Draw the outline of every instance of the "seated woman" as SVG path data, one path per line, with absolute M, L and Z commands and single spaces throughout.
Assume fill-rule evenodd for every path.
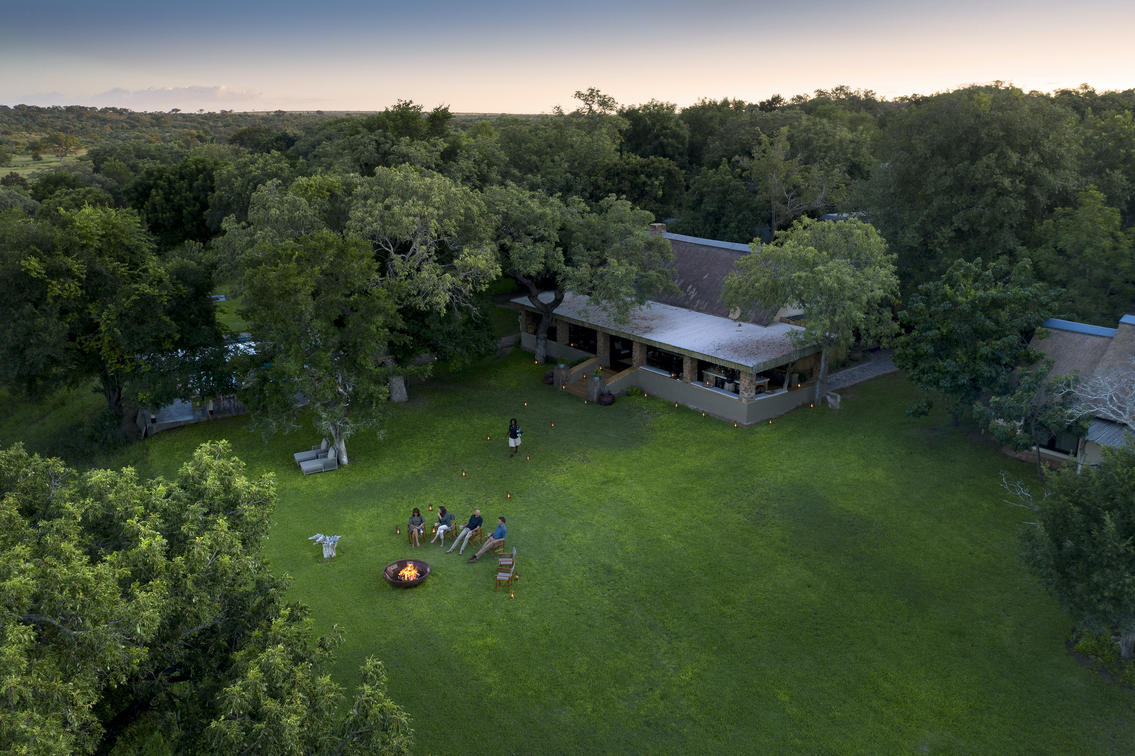
M 415 547 L 420 546 L 420 538 L 424 529 L 424 519 L 420 513 L 419 508 L 414 507 L 408 522 L 410 544 Z
M 441 539 L 441 544 L 444 548 L 444 538 L 446 532 L 453 530 L 455 515 L 447 511 L 446 506 L 440 506 L 438 513 L 438 521 L 436 527 L 436 533 L 430 543 L 432 543 L 439 538 Z

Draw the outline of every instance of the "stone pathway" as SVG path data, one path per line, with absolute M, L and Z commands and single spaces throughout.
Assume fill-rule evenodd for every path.
M 898 370 L 894 364 L 890 350 L 880 350 L 876 352 L 870 352 L 868 361 L 829 375 L 828 386 L 829 391 L 839 390 Z

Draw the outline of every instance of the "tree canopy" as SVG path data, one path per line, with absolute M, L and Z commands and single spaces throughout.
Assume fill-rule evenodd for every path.
M 1123 659 L 1135 658 L 1135 448 L 1107 449 L 1100 465 L 1079 471 L 1069 468 L 1058 471 L 1048 478 L 1047 495 L 1035 503 L 1037 523 L 1025 533 L 1025 555 L 1027 561 L 1045 585 L 1077 622 L 1089 629 L 1119 633 Z
M 752 253 L 738 261 L 738 271 L 726 276 L 723 296 L 728 305 L 746 310 L 758 305 L 775 312 L 786 306 L 798 306 L 804 309 L 804 330 L 793 335 L 799 343 L 821 345 L 821 362 L 815 393 L 817 404 L 825 397 L 828 363 L 833 351 L 846 349 L 857 339 L 887 339 L 893 331 L 890 305 L 898 286 L 893 260 L 884 241 L 870 224 L 854 219 L 833 222 L 815 221 L 805 218 L 777 236 L 772 244 L 752 243 Z
M 210 747 L 218 752 L 335 753 L 342 747 L 349 752 L 408 752 L 411 734 L 405 714 L 387 698 L 381 664 L 368 660 L 353 708 L 344 715 L 342 690 L 327 678 L 336 637 L 314 640 L 305 608 L 283 603 L 286 583 L 270 574 L 259 552 L 276 502 L 272 478 L 249 479 L 225 441 L 200 446 L 172 480 L 141 480 L 132 470 L 75 472 L 56 460 L 29 455 L 19 446 L 0 452 L 0 581 L 5 599 L 0 603 L 0 676 L 6 693 L 0 708 L 0 749 L 10 753 L 90 753 L 160 741 L 163 751 L 184 752 Z
M 979 259 L 972 262 L 959 260 L 939 279 L 922 285 L 900 316 L 906 332 L 895 341 L 894 364 L 907 371 L 911 381 L 924 389 L 940 393 L 949 398 L 955 420 L 972 411 L 975 403 L 1011 393 L 1011 378 L 1017 368 L 1031 366 L 1039 361 L 1041 354 L 1029 346 L 1030 339 L 1046 318 L 1053 291 L 1033 278 L 1031 264 L 1026 259 L 1011 267 L 998 263 L 984 263 Z

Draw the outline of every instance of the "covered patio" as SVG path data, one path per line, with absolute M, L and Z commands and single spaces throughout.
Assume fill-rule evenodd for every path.
M 548 337 L 548 354 L 565 363 L 582 362 L 559 377 L 563 386 L 588 374 L 599 374 L 606 389 L 615 393 L 632 385 L 652 394 L 745 426 L 766 420 L 809 402 L 809 392 L 796 390 L 810 382 L 819 349 L 816 345 L 797 346 L 790 335 L 804 329 L 783 322 L 759 325 L 652 301 L 634 310 L 627 322 L 617 322 L 609 312 L 589 304 L 588 297 L 568 293 L 557 310 Z M 525 296 L 510 300 L 520 313 L 521 347 L 534 352 L 539 315 Z M 540 297 L 549 302 L 552 296 L 549 291 Z

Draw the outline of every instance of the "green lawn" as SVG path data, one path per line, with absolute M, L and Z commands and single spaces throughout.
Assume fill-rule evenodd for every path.
M 1079 666 L 1063 648 L 1071 622 L 1039 588 L 1018 560 L 1018 536 L 1028 513 L 1005 503 L 998 472 L 1028 478 L 1031 468 L 971 443 L 942 417 L 908 418 L 912 389 L 897 375 L 849 391 L 840 411 L 801 409 L 770 424 L 741 430 L 655 399 L 621 398 L 613 407 L 590 406 L 541 384 L 543 368 L 518 353 L 411 390 L 412 402 L 393 408 L 384 439 L 372 431 L 352 439 L 349 468 L 303 479 L 290 455 L 318 440 L 311 431 L 265 443 L 239 420 L 194 426 L 134 446 L 121 458 L 147 473 L 169 473 L 201 440 L 227 436 L 254 472 L 274 472 L 280 499 L 267 553 L 272 565 L 293 575 L 292 596 L 312 606 L 320 629 L 342 624 L 347 637 L 334 673 L 348 687 L 367 654 L 386 661 L 392 695 L 412 714 L 420 753 L 1063 752 L 1135 752 L 1135 696 Z M 378 575 L 382 565 L 411 553 L 393 527 L 427 504 L 447 504 L 463 519 L 478 505 L 489 521 L 506 514 L 521 576 L 514 600 L 493 590 L 494 563 L 472 564 L 430 546 L 417 552 L 434 566 L 431 578 L 416 590 L 392 590 Z M 325 565 L 306 537 L 317 532 L 342 534 L 339 556 Z M 510 415 L 524 427 L 523 455 L 508 460 L 504 432 Z

